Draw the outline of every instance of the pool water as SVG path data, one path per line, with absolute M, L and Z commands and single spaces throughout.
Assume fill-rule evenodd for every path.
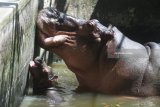
M 20 106 L 21 107 L 160 107 L 160 97 L 154 97 L 140 98 L 125 96 L 111 96 L 100 94 L 90 92 L 84 93 L 77 93 L 73 90 L 77 89 L 78 83 L 74 74 L 70 71 L 67 68 L 64 63 L 56 63 L 58 64 L 53 64 L 53 70 L 58 74 L 59 78 L 59 87 L 57 88 L 51 89 L 54 91 L 63 98 L 63 101 L 59 103 L 54 103 L 49 100 L 47 96 L 37 95 L 26 95 Z

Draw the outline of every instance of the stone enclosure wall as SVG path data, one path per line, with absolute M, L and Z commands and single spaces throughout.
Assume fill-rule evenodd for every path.
M 35 18 L 37 14 L 38 2 L 38 0 L 13 0 L 16 2 L 6 2 L 5 0 L 2 2 L 0 2 L 0 106 L 3 107 L 18 107 L 22 100 L 24 95 L 26 84 L 28 72 L 28 68 L 29 62 L 32 59 L 34 51 L 34 47 L 35 29 Z

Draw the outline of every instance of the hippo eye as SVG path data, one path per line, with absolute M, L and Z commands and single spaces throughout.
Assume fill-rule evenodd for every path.
M 51 18 L 54 17 L 52 14 L 48 14 L 47 17 Z
M 58 18 L 59 23 L 62 23 L 60 24 L 64 23 L 64 22 L 66 15 L 67 14 L 62 13 L 59 14 L 59 20 Z
M 60 18 L 59 17 L 58 22 L 62 24 L 63 22 L 64 24 L 64 19 Z
M 55 11 L 55 12 L 58 18 L 60 15 L 61 14 L 57 11 Z

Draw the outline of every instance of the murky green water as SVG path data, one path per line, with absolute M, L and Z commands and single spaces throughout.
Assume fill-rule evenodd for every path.
M 54 70 L 59 76 L 59 86 L 63 88 L 58 88 L 57 91 L 64 99 L 64 100 L 62 103 L 58 104 L 51 104 L 47 97 L 45 96 L 37 96 L 29 95 L 25 96 L 25 97 L 20 107 L 160 107 L 160 97 L 156 97 L 140 98 L 131 97 L 123 96 L 109 96 L 100 94 L 90 93 L 75 93 L 74 90 L 78 85 L 78 84 L 74 75 L 74 74 L 69 71 L 64 64 L 54 64 Z

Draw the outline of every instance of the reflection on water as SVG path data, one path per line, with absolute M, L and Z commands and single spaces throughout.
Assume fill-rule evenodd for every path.
M 139 98 L 123 96 L 109 96 L 100 94 L 92 93 L 75 93 L 74 91 L 75 89 L 78 85 L 77 81 L 73 73 L 72 73 L 68 70 L 64 64 L 54 64 L 53 66 L 54 70 L 59 76 L 59 83 L 60 88 L 53 88 L 52 90 L 56 91 L 59 95 L 63 97 L 64 101 L 60 103 L 56 104 L 57 103 L 51 103 L 51 101 L 45 96 L 37 96 L 29 95 L 25 96 L 25 97 L 20 107 L 160 107 L 160 98 L 158 97 Z

